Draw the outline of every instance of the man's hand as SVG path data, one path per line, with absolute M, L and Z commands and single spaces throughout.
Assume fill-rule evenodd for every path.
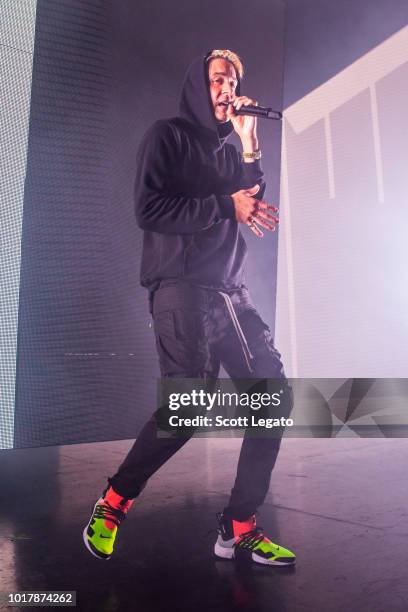
M 234 110 L 239 110 L 242 106 L 257 105 L 257 102 L 245 96 L 239 96 L 234 99 L 232 104 L 229 105 L 227 112 L 227 118 L 231 121 L 235 131 L 240 138 L 244 146 L 249 143 L 253 143 L 256 149 L 257 143 L 257 134 L 256 130 L 257 126 L 257 118 L 253 116 L 237 115 L 235 114 Z
M 278 213 L 277 208 L 257 199 L 252 197 L 259 191 L 260 187 L 257 183 L 255 186 L 249 189 L 243 189 L 231 195 L 234 203 L 236 220 L 249 226 L 252 231 L 259 237 L 263 237 L 263 232 L 259 229 L 258 224 L 269 231 L 274 231 L 276 226 L 279 222 L 278 218 L 266 211 Z

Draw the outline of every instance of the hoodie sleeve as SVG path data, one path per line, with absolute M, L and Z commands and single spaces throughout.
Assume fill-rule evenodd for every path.
M 232 202 L 227 201 L 224 196 L 211 195 L 201 198 L 171 194 L 168 186 L 174 168 L 182 162 L 180 147 L 170 125 L 164 122 L 156 122 L 146 134 L 139 148 L 137 158 L 137 169 L 135 185 L 135 211 L 138 224 L 141 229 L 167 234 L 191 234 L 210 227 L 220 219 L 230 217 Z
M 264 180 L 264 175 L 260 160 L 256 160 L 250 163 L 244 162 L 241 155 L 234 146 L 231 147 L 234 149 L 235 179 L 237 187 L 237 190 L 251 188 L 256 184 L 260 184 L 260 189 L 254 197 L 259 200 L 263 199 L 266 188 L 266 184 Z

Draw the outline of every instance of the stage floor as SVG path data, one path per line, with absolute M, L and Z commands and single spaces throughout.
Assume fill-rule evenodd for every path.
M 406 611 L 408 607 L 407 553 L 408 547 L 408 504 L 407 483 L 408 439 L 285 440 L 274 471 L 270 492 L 257 520 L 274 540 L 296 551 L 298 561 L 295 568 L 248 567 L 216 559 L 212 551 L 216 528 L 215 513 L 223 508 L 232 485 L 240 443 L 240 439 L 193 439 L 155 475 L 134 505 L 121 529 L 114 558 L 107 562 L 93 558 L 83 545 L 82 532 L 95 502 L 105 485 L 106 476 L 113 474 L 132 442 L 122 441 L 0 452 L 0 591 L 43 590 L 77 590 L 78 609 L 89 611 L 224 611 L 355 612 Z

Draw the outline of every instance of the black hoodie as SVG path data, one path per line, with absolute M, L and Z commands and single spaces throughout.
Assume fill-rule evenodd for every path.
M 140 227 L 145 230 L 141 268 L 141 284 L 153 292 L 162 279 L 182 279 L 196 285 L 227 291 L 240 287 L 243 281 L 243 270 L 247 247 L 236 220 L 231 194 L 259 183 L 261 188 L 255 197 L 262 198 L 265 188 L 260 162 L 245 163 L 234 146 L 224 142 L 233 129 L 231 122 L 220 124 L 215 120 L 210 96 L 205 58 L 199 58 L 189 67 L 182 88 L 179 117 L 155 122 L 145 135 L 138 150 L 135 189 L 136 218 Z

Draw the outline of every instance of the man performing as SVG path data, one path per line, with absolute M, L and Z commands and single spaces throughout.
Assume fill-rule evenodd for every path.
M 275 229 L 277 209 L 262 201 L 265 185 L 260 163 L 261 154 L 256 133 L 256 118 L 235 114 L 243 105 L 256 104 L 252 99 L 239 95 L 243 69 L 239 56 L 228 50 L 214 50 L 190 66 L 183 84 L 179 117 L 158 121 L 149 129 L 139 148 L 135 192 L 136 218 L 144 233 L 141 282 L 148 290 L 162 377 L 199 378 L 217 378 L 221 363 L 231 378 L 281 378 L 283 386 L 288 387 L 279 354 L 274 347 L 270 331 L 257 312 L 243 282 L 243 269 L 247 249 L 239 224 L 247 225 L 259 238 L 263 236 L 262 228 L 271 231 Z M 267 495 L 272 471 L 282 439 L 251 437 L 246 432 L 241 447 L 236 478 L 228 504 L 218 516 L 219 524 L 215 555 L 229 559 L 241 557 L 266 565 L 287 565 L 295 562 L 295 554 L 267 539 L 260 527 L 256 526 L 255 513 Z M 96 504 L 91 518 L 83 533 L 84 541 L 89 551 L 102 560 L 112 556 L 117 531 L 131 505 L 149 479 L 188 439 L 179 437 L 158 438 L 156 412 L 142 429 L 132 448 Z M 243 150 L 242 155 L 225 140 L 233 130 L 239 135 Z

